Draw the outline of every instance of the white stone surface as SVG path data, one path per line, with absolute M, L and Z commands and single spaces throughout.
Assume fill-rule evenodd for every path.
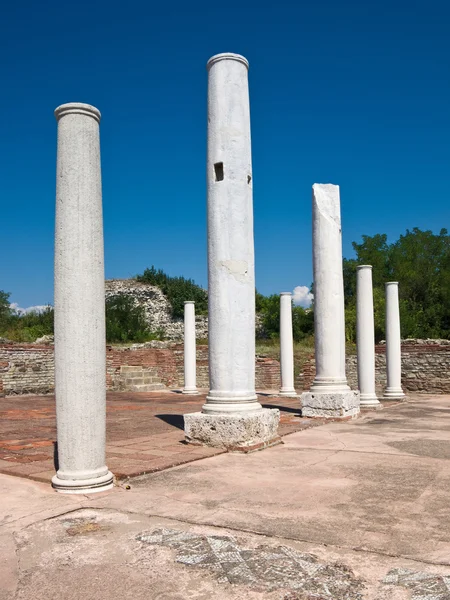
M 284 292 L 280 294 L 280 364 L 281 384 L 279 396 L 294 397 L 298 396 L 294 387 L 294 365 L 293 342 L 292 313 L 292 294 L 288 292 Z
M 261 410 L 255 391 L 255 301 L 252 175 L 248 75 L 248 62 L 243 56 L 227 53 L 214 56 L 208 62 L 208 147 L 207 151 L 208 241 L 209 355 L 210 390 L 202 412 L 212 414 Z
M 348 391 L 327 393 L 322 391 L 318 392 L 307 392 L 302 395 L 302 416 L 308 417 L 345 418 L 353 417 L 357 416 L 360 411 L 359 391 L 349 390 Z
M 262 409 L 255 412 L 246 412 L 222 415 L 210 415 L 198 412 L 184 415 L 186 441 L 209 446 L 223 448 L 230 450 L 237 449 L 243 449 L 261 445 L 264 447 L 272 445 L 280 441 L 277 431 L 281 412 L 277 409 Z
M 356 307 L 357 345 L 357 359 L 358 385 L 360 393 L 360 401 L 361 407 L 382 407 L 376 395 L 375 386 L 375 343 L 373 298 L 372 273 L 372 266 L 368 265 L 361 265 L 357 267 L 356 287 L 357 297 Z
M 382 398 L 389 400 L 406 398 L 401 386 L 401 344 L 398 282 L 388 282 L 385 284 L 386 296 L 386 367 L 387 385 Z
M 195 323 L 195 303 L 192 301 L 186 301 L 184 304 L 184 383 L 183 394 L 197 394 L 198 392 L 196 384 L 196 346 Z
M 330 417 L 326 409 L 320 416 L 321 407 L 320 394 L 335 394 L 338 401 L 344 402 L 350 389 L 347 383 L 345 371 L 345 327 L 342 259 L 342 241 L 339 186 L 330 184 L 314 184 L 312 198 L 313 226 L 314 309 L 316 374 L 310 392 L 302 394 L 302 414 L 306 415 L 316 401 L 317 407 L 315 416 Z M 342 407 L 345 413 L 344 403 Z M 343 414 L 337 416 L 348 416 Z
M 60 106 L 55 111 L 58 127 L 55 251 L 55 381 L 58 453 L 59 468 L 52 481 L 55 489 L 65 493 L 79 493 L 103 491 L 112 487 L 113 478 L 105 463 L 106 405 L 105 307 L 103 232 L 99 132 L 100 112 L 94 107 L 86 104 L 73 103 Z

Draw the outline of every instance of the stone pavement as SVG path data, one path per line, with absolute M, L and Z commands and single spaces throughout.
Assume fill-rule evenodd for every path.
M 283 445 L 248 455 L 222 454 L 129 480 L 130 489 L 118 485 L 111 493 L 74 497 L 54 493 L 47 484 L 0 474 L 0 600 L 108 598 L 178 600 L 450 600 L 450 396 L 421 397 L 365 415 L 356 421 L 333 423 L 285 436 Z
M 119 392 L 107 394 L 107 465 L 119 480 L 159 470 L 221 453 L 220 449 L 193 446 L 184 444 L 183 414 L 200 410 L 206 395 L 190 396 L 170 391 L 147 392 Z M 26 477 L 39 481 L 49 482 L 55 473 L 55 453 L 56 429 L 54 396 L 27 396 L 0 397 L 0 473 Z M 266 406 L 281 409 L 280 435 L 285 435 L 317 424 L 299 416 L 300 399 L 271 397 L 267 393 L 260 396 L 261 402 Z

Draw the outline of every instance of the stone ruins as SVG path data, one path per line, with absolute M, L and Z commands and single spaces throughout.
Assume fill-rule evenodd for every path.
M 201 411 L 184 415 L 186 442 L 246 452 L 277 444 L 280 410 L 261 407 L 255 388 L 255 289 L 253 223 L 253 192 L 247 59 L 239 55 L 227 53 L 214 56 L 208 61 L 208 141 L 207 164 L 208 279 L 208 341 L 209 391 Z M 82 493 L 108 490 L 113 486 L 113 476 L 105 463 L 106 406 L 105 401 L 107 367 L 105 355 L 105 294 L 99 133 L 100 111 L 88 104 L 72 103 L 59 106 L 55 112 L 58 125 L 55 264 L 55 392 L 56 396 L 58 469 L 52 481 L 55 489 L 64 493 Z M 358 268 L 357 291 L 358 390 L 349 389 L 346 374 L 344 300 L 342 261 L 342 239 L 339 186 L 329 184 L 314 184 L 312 198 L 315 340 L 315 375 L 309 390 L 301 395 L 302 416 L 341 419 L 356 417 L 361 408 L 379 406 L 375 384 L 375 355 L 371 266 L 363 265 Z M 184 322 L 172 323 L 169 304 L 159 289 L 134 281 L 113 280 L 106 283 L 106 298 L 122 293 L 131 294 L 144 306 L 152 329 L 163 329 L 168 338 L 184 335 L 184 394 L 198 394 L 196 337 L 204 337 L 206 320 L 196 318 L 194 302 L 185 302 Z M 384 399 L 402 399 L 398 283 L 386 283 L 386 347 L 387 381 Z M 291 293 L 280 294 L 280 396 L 295 396 Z M 169 352 L 154 364 L 167 368 Z M 153 371 L 146 373 L 150 386 L 154 384 Z M 138 367 L 122 365 L 125 374 Z M 138 368 L 145 369 L 142 356 Z
M 248 74 L 248 62 L 244 57 L 233 54 L 219 54 L 208 61 L 208 147 L 207 158 L 208 288 L 210 389 L 202 412 L 185 415 L 185 432 L 187 441 L 236 448 L 264 447 L 280 441 L 277 433 L 279 410 L 263 409 L 257 400 L 255 389 L 254 357 L 255 353 L 255 298 L 252 179 Z
M 108 299 L 123 295 L 131 298 L 134 304 L 143 308 L 147 323 L 151 331 L 160 331 L 163 335 L 164 339 L 171 340 L 182 340 L 184 335 L 184 323 L 182 319 L 174 319 L 172 316 L 172 308 L 170 302 L 160 288 L 147 283 L 143 283 L 133 279 L 114 279 L 105 281 L 105 297 Z M 208 317 L 205 315 L 196 315 L 195 319 L 196 339 L 206 339 L 208 335 Z
M 87 490 L 102 491 L 112 488 L 113 476 L 105 464 L 106 412 L 106 386 L 104 257 L 99 133 L 100 113 L 95 107 L 86 104 L 72 103 L 60 106 L 54 111 L 58 124 L 55 256 L 55 378 L 57 425 L 58 470 L 53 479 L 53 488 L 65 493 L 82 493 Z
M 369 265 L 362 265 L 357 268 L 357 346 L 358 358 L 357 362 L 358 370 L 358 388 L 360 392 L 360 403 L 361 407 L 382 407 L 376 395 L 375 384 L 375 337 L 372 282 L 372 267 Z
M 339 186 L 316 184 L 313 187 L 313 254 L 316 376 L 309 392 L 302 393 L 302 415 L 312 417 L 348 418 L 356 416 L 359 412 L 360 400 L 358 391 L 352 391 L 347 383 L 345 368 L 345 332 L 344 299 L 342 260 L 342 239 Z

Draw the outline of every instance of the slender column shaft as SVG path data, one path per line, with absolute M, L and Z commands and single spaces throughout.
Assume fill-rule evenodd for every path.
M 59 469 L 52 481 L 56 490 L 67 493 L 79 493 L 103 491 L 112 487 L 113 478 L 105 463 L 106 402 L 105 308 L 103 231 L 99 131 L 100 112 L 91 105 L 74 103 L 59 106 L 54 113 L 58 122 L 55 257 L 55 380 Z
M 196 385 L 196 343 L 195 320 L 195 303 L 192 301 L 188 301 L 184 303 L 184 386 L 183 393 L 188 394 L 197 394 L 198 392 Z
M 362 265 L 357 267 L 357 302 L 356 306 L 357 314 L 357 354 L 358 384 L 360 392 L 360 402 L 361 406 L 379 406 L 380 404 L 376 395 L 375 386 L 375 344 L 374 321 L 372 280 L 372 266 L 368 265 Z
M 400 320 L 399 305 L 398 282 L 389 282 L 385 284 L 386 294 L 386 359 L 387 385 L 383 397 L 389 399 L 404 398 L 404 394 L 401 386 L 401 343 Z
M 310 391 L 319 391 L 323 388 L 334 390 L 348 390 L 345 369 L 345 326 L 342 258 L 342 243 L 339 186 L 328 184 L 314 184 L 313 189 L 313 250 L 315 338 L 316 376 Z
M 262 410 L 255 393 L 255 300 L 252 178 L 248 72 L 248 63 L 245 58 L 234 54 L 221 54 L 211 58 L 208 63 L 208 149 L 207 153 L 208 239 L 209 355 L 210 390 L 203 408 L 203 413 L 214 414 Z
M 280 362 L 281 386 L 279 394 L 282 396 L 296 396 L 296 392 L 294 386 L 294 367 L 293 344 L 292 309 L 292 293 L 285 292 L 280 294 Z

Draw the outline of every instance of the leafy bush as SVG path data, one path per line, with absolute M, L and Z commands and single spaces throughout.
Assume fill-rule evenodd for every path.
M 8 302 L 6 311 L 5 304 L 0 301 L 0 336 L 4 337 L 13 341 L 24 342 L 32 342 L 45 335 L 52 335 L 54 332 L 54 313 L 53 308 L 49 306 L 41 312 L 35 311 L 24 313 L 19 313 L 10 309 Z M 0 291 L 0 296 L 7 299 L 10 295 Z
M 150 284 L 159 287 L 168 299 L 171 305 L 173 318 L 182 318 L 184 315 L 184 301 L 194 301 L 196 308 L 196 314 L 207 314 L 208 304 L 207 293 L 191 279 L 187 279 L 183 277 L 172 277 L 168 275 L 163 271 L 152 266 L 150 269 L 145 269 L 144 273 L 136 277 L 137 281 Z
M 438 235 L 415 227 L 412 231 L 408 230 L 396 242 L 388 244 L 386 234 L 377 234 L 373 236 L 362 235 L 362 244 L 352 243 L 356 254 L 356 259 L 344 259 L 344 283 L 346 310 L 346 336 L 348 341 L 356 341 L 356 267 L 359 263 L 372 265 L 374 296 L 375 335 L 377 341 L 385 337 L 385 282 L 392 281 L 399 281 L 399 299 L 402 337 L 427 338 L 450 338 L 450 237 L 446 229 L 442 229 Z
M 280 334 L 280 296 L 277 294 L 265 297 L 258 293 L 257 300 L 258 311 L 262 316 L 262 320 L 265 332 L 272 339 L 278 339 Z M 314 331 L 314 315 L 311 309 L 306 310 L 299 306 L 292 306 L 293 334 L 294 341 L 298 342 L 313 335 Z
M 143 342 L 153 339 L 161 339 L 160 332 L 151 332 L 147 324 L 145 314 L 144 308 L 136 304 L 132 297 L 120 293 L 119 295 L 106 299 L 106 340 L 110 343 Z

